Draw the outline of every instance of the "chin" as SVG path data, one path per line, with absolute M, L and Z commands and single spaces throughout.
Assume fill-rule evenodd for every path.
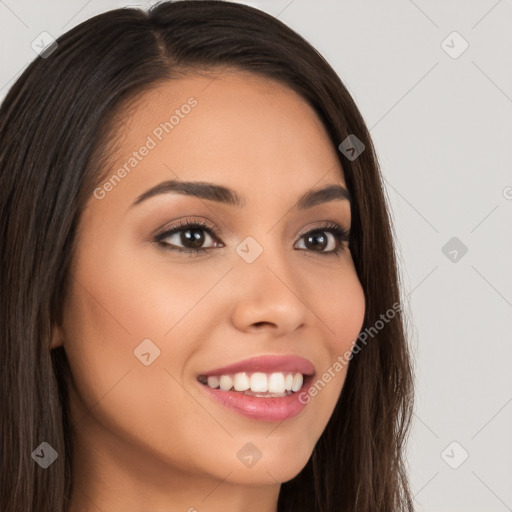
M 244 468 L 242 464 L 230 475 L 229 480 L 233 482 L 250 485 L 266 485 L 270 484 L 283 483 L 294 478 L 300 473 L 307 463 L 312 453 L 302 455 L 295 449 L 295 453 L 291 456 L 283 453 L 274 453 L 271 458 L 264 460 L 264 456 L 251 467 Z

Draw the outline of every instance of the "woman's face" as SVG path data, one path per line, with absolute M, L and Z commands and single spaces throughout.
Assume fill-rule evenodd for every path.
M 196 76 L 168 82 L 146 93 L 124 119 L 118 151 L 104 181 L 89 199 L 80 222 L 69 296 L 66 300 L 63 325 L 56 330 L 53 347 L 63 343 L 75 381 L 71 393 L 71 412 L 77 447 L 77 464 L 99 472 L 122 472 L 126 478 L 151 481 L 152 485 L 190 477 L 259 485 L 290 480 L 303 468 L 332 413 L 344 383 L 347 367 L 333 373 L 333 365 L 352 345 L 362 327 L 365 306 L 364 297 L 347 243 L 339 240 L 331 227 L 351 228 L 350 202 L 340 194 L 326 194 L 300 208 L 295 205 L 304 195 L 331 185 L 346 187 L 336 150 L 316 114 L 300 96 L 282 85 L 253 76 L 231 72 L 217 78 Z M 197 378 L 225 366 L 261 355 L 298 356 L 310 362 L 316 374 L 307 381 L 313 385 L 331 367 L 331 378 L 305 406 L 265 409 L 265 397 L 248 398 L 242 391 L 230 391 L 245 413 L 218 402 Z M 204 182 L 233 190 L 244 205 L 230 204 L 226 194 L 193 195 L 200 189 L 171 190 L 141 198 L 149 189 L 171 180 L 178 182 Z M 262 373 L 282 373 L 286 381 L 298 361 L 291 359 L 288 366 L 262 367 Z M 165 232 L 193 221 L 204 226 L 160 237 Z M 246 374 L 250 383 L 257 366 Z M 269 378 L 280 386 L 280 376 Z

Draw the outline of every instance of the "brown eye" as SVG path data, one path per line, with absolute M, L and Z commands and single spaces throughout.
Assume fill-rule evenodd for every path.
M 304 240 L 304 246 L 299 248 L 313 252 L 317 252 L 321 254 L 334 254 L 336 255 L 343 250 L 343 242 L 349 242 L 351 233 L 335 223 L 330 225 L 318 228 L 308 232 L 301 236 L 301 240 Z
M 185 249 L 200 249 L 208 238 L 208 237 L 212 237 L 208 234 L 205 235 L 205 230 L 202 228 L 191 228 L 184 230 L 179 230 L 160 239 L 161 241 L 170 239 L 174 238 L 174 242 L 166 242 L 171 245 L 175 245 L 178 241 Z
M 214 228 L 204 223 L 192 222 L 179 224 L 170 228 L 155 237 L 155 242 L 159 244 L 168 250 L 181 252 L 194 253 L 206 252 L 208 249 L 216 247 L 223 247 L 223 244 L 218 242 L 218 237 Z M 206 248 L 203 244 L 207 244 Z
M 308 250 L 319 251 L 323 251 L 328 246 L 330 241 L 328 236 L 326 236 L 326 232 L 316 231 L 309 234 L 305 237 L 305 245 Z M 333 248 L 331 246 L 331 251 Z
M 336 249 L 337 245 L 336 243 L 336 239 L 333 234 L 326 231 L 317 230 L 309 233 L 303 236 L 304 241 L 305 249 L 316 252 L 330 252 Z M 328 233 L 330 237 L 326 235 Z

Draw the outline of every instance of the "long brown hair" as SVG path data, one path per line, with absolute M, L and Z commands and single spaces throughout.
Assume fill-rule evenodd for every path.
M 349 158 L 338 152 L 353 201 L 350 249 L 366 301 L 363 331 L 372 328 L 371 337 L 351 360 L 340 399 L 306 466 L 295 478 L 281 484 L 278 512 L 380 512 L 413 511 L 413 504 L 403 456 L 413 408 L 413 374 L 404 315 L 395 305 L 393 318 L 382 329 L 374 329 L 381 316 L 400 301 L 399 279 L 391 223 L 376 155 L 367 127 L 355 103 L 334 70 L 309 43 L 274 17 L 248 6 L 223 1 L 197 0 L 159 3 L 146 12 L 135 8 L 116 9 L 93 17 L 61 36 L 52 52 L 37 57 L 12 86 L 0 108 L 0 383 L 1 425 L 0 510 L 7 512 L 66 512 L 72 491 L 72 447 L 69 434 L 67 388 L 71 375 L 63 347 L 50 350 L 52 327 L 60 322 L 74 250 L 76 228 L 85 203 L 99 178 L 98 171 L 108 161 L 116 128 L 115 116 L 126 103 L 159 82 L 179 78 L 181 73 L 230 67 L 277 80 L 293 89 L 310 103 L 324 124 L 335 148 L 352 133 L 366 146 L 359 158 Z M 60 454 L 56 461 L 45 470 L 33 461 L 31 452 L 45 441 Z

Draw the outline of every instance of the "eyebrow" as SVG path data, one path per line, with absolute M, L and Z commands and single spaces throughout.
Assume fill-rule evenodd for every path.
M 143 202 L 150 198 L 161 194 L 172 193 L 176 193 L 186 195 L 235 206 L 240 208 L 244 207 L 246 203 L 245 198 L 241 196 L 233 190 L 224 186 L 206 182 L 189 182 L 173 180 L 168 180 L 157 185 L 151 188 L 139 196 L 130 206 L 130 208 Z M 294 207 L 300 210 L 304 210 L 319 204 L 335 200 L 343 200 L 352 201 L 349 191 L 344 186 L 331 184 L 321 189 L 314 189 L 307 192 L 297 201 Z

